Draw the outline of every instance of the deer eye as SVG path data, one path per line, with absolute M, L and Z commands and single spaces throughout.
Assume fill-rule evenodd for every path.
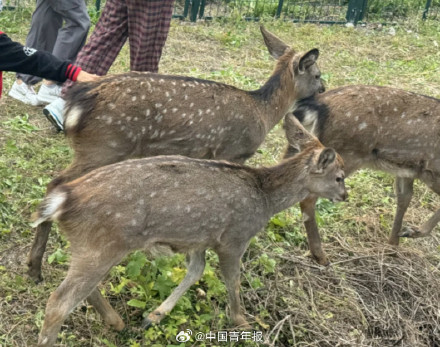
M 317 79 L 317 80 L 321 78 L 321 75 L 319 74 L 317 75 L 315 75 L 315 79 Z
M 342 177 L 337 177 L 336 180 L 336 182 L 340 183 L 344 181 L 344 178 Z

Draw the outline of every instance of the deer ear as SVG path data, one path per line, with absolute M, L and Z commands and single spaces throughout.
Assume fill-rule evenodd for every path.
M 316 167 L 315 173 L 323 173 L 325 169 L 335 161 L 336 157 L 336 153 L 334 149 L 330 148 L 324 148 L 319 155 L 319 156 Z
M 306 69 L 316 63 L 317 60 L 319 56 L 319 50 L 317 49 L 313 49 L 306 53 L 300 58 L 298 68 L 300 74 L 304 73 Z
M 284 122 L 284 126 L 286 134 L 286 137 L 290 147 L 298 152 L 302 150 L 306 147 L 312 144 L 316 145 L 320 145 L 320 141 L 303 127 L 303 126 L 293 113 L 288 113 L 285 117 Z M 291 154 L 295 152 L 292 150 L 288 150 L 285 156 L 285 159 L 289 153 Z
M 286 51 L 290 49 L 291 48 L 277 37 L 265 29 L 263 25 L 260 25 L 260 30 L 263 36 L 264 40 L 265 43 L 271 56 L 276 59 L 279 59 Z

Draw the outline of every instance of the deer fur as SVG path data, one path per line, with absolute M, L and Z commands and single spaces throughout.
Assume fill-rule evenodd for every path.
M 294 114 L 306 128 L 319 138 L 322 143 L 335 149 L 345 161 L 345 173 L 348 175 L 361 168 L 368 168 L 389 173 L 396 177 L 397 208 L 389 241 L 390 245 L 398 245 L 400 236 L 414 238 L 428 236 L 440 220 L 440 210 L 436 211 L 421 227 L 407 226 L 402 228 L 403 218 L 413 195 L 413 183 L 415 179 L 421 180 L 436 193 L 440 195 L 440 144 L 437 140 L 440 132 L 440 100 L 430 97 L 393 88 L 385 87 L 357 85 L 338 88 L 315 97 L 308 98 L 299 102 Z M 316 196 L 310 196 L 301 203 L 311 252 L 320 264 L 327 265 L 329 262 L 322 248 L 315 217 Z
M 39 337 L 38 346 L 52 346 L 63 321 L 81 300 L 87 299 L 96 308 L 106 322 L 118 330 L 124 327 L 123 321 L 102 296 L 96 287 L 113 266 L 119 263 L 128 253 L 137 249 L 151 250 L 155 248 L 167 249 L 188 254 L 188 271 L 185 278 L 165 301 L 148 315 L 146 325 L 159 322 L 175 305 L 188 288 L 201 278 L 205 265 L 205 250 L 211 248 L 218 254 L 220 268 L 228 290 L 232 321 L 236 326 L 249 327 L 240 306 L 239 296 L 240 280 L 240 260 L 252 237 L 266 225 L 271 216 L 312 194 L 338 201 L 345 200 L 347 195 L 344 183 L 343 162 L 333 149 L 323 147 L 317 139 L 309 135 L 308 140 L 301 142 L 301 152 L 275 166 L 267 168 L 254 168 L 222 161 L 203 160 L 177 156 L 163 156 L 129 160 L 100 168 L 71 182 L 57 186 L 45 198 L 36 217 L 35 225 L 50 220 L 57 220 L 61 230 L 70 242 L 71 262 L 66 278 L 50 297 L 47 305 L 44 323 Z
M 225 84 L 189 77 L 133 72 L 103 78 L 97 82 L 75 85 L 66 97 L 65 122 L 66 134 L 74 151 L 73 163 L 48 185 L 48 193 L 59 184 L 75 179 L 96 168 L 130 158 L 177 154 L 202 159 L 221 159 L 242 163 L 254 154 L 268 133 L 294 105 L 295 101 L 324 91 L 319 69 L 316 64 L 319 54 L 317 48 L 305 53 L 298 53 L 261 26 L 263 38 L 270 53 L 277 61 L 273 74 L 259 90 L 246 91 Z M 51 225 L 49 221 L 37 229 L 33 245 L 28 258 L 28 275 L 36 281 L 41 281 L 41 263 Z

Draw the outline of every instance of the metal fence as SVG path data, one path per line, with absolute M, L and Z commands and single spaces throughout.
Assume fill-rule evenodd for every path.
M 174 17 L 195 21 L 199 19 L 209 19 L 236 16 L 248 20 L 257 20 L 263 17 L 272 17 L 290 21 L 301 22 L 340 23 L 364 21 L 380 21 L 387 22 L 401 20 L 411 17 L 417 17 L 425 19 L 440 19 L 440 0 L 323 0 L 319 1 L 315 0 L 176 0 L 174 13 Z
M 229 17 L 240 18 L 247 20 L 258 20 L 262 18 L 278 18 L 286 21 L 328 23 L 342 23 L 351 22 L 356 23 L 360 21 L 369 22 L 390 22 L 402 20 L 409 18 L 420 18 L 432 20 L 440 20 L 440 0 L 309 0 L 175 0 L 173 17 L 194 21 L 201 19 L 209 20 L 217 18 L 225 18 Z M 3 0 L 4 9 L 14 9 L 18 7 L 29 7 L 35 5 L 35 0 Z M 99 10 L 106 0 L 87 0 L 88 5 Z

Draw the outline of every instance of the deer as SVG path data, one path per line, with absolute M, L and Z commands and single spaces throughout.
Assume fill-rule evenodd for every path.
M 297 100 L 325 91 L 320 71 L 316 63 L 319 56 L 319 49 L 313 49 L 305 53 L 297 52 L 261 25 L 260 29 L 269 52 L 277 61 L 274 71 L 265 84 L 257 90 L 245 91 L 226 84 L 189 77 L 133 72 L 106 77 L 96 82 L 74 86 L 66 96 L 65 121 L 64 128 L 74 153 L 73 163 L 57 177 L 50 182 L 47 189 L 48 193 L 58 185 L 75 179 L 99 167 L 115 163 L 126 159 L 162 155 L 180 155 L 202 159 L 219 159 L 242 163 L 254 154 L 263 141 L 266 135 L 292 108 Z M 36 282 L 42 281 L 41 270 L 42 260 L 52 223 L 48 222 L 38 226 L 28 260 L 28 275 Z
M 299 101 L 293 114 L 286 115 L 286 119 L 294 116 L 325 145 L 334 148 L 342 157 L 345 163 L 345 172 L 347 176 L 362 168 L 367 168 L 383 171 L 395 176 L 395 188 L 397 199 L 397 207 L 388 244 L 398 246 L 401 237 L 414 238 L 427 237 L 440 220 L 440 210 L 438 210 L 421 226 L 403 226 L 403 218 L 412 198 L 414 180 L 419 179 L 436 193 L 440 195 L 440 145 L 437 139 L 440 132 L 440 100 L 435 98 L 389 87 L 355 85 L 337 88 L 322 94 Z M 328 265 L 330 262 L 322 248 L 321 241 L 315 217 L 316 196 L 311 195 L 300 203 L 310 250 L 313 257 L 320 265 Z M 296 152 L 293 147 L 287 152 Z
M 45 197 L 34 217 L 34 227 L 49 220 L 58 222 L 60 229 L 70 242 L 71 260 L 66 277 L 57 289 L 51 294 L 46 307 L 44 322 L 38 341 L 38 346 L 52 346 L 56 341 L 61 325 L 71 311 L 83 300 L 87 300 L 100 314 L 105 322 L 117 330 L 124 329 L 124 323 L 119 315 L 101 294 L 97 286 L 107 273 L 130 252 L 139 249 L 152 252 L 177 252 L 186 254 L 188 263 L 186 276 L 166 300 L 150 313 L 144 321 L 144 327 L 159 323 L 173 308 L 181 296 L 202 276 L 205 265 L 205 251 L 212 248 L 219 256 L 219 266 L 227 288 L 232 322 L 237 326 L 251 328 L 240 306 L 240 260 L 248 246 L 250 239 L 262 229 L 273 215 L 302 200 L 310 194 L 328 198 L 334 201 L 343 201 L 348 197 L 344 182 L 343 160 L 333 149 L 325 147 L 293 118 L 291 122 L 289 136 L 296 136 L 294 145 L 300 152 L 271 167 L 255 168 L 225 161 L 197 159 L 180 156 L 159 156 L 128 160 L 98 168 L 83 176 L 72 181 L 58 185 Z

